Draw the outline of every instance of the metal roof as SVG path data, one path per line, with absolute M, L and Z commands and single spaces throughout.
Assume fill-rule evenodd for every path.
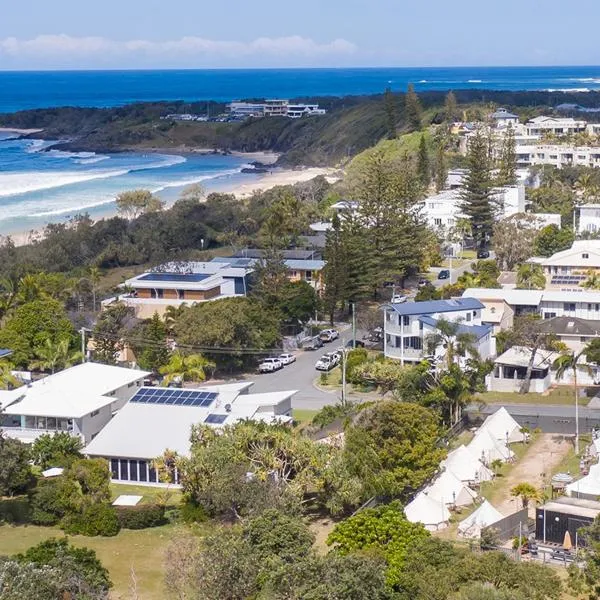
M 0 358 L 4 358 L 9 356 L 12 354 L 12 350 L 0 348 Z
M 463 299 L 468 298 L 476 298 L 482 300 L 504 300 L 510 305 L 521 305 L 538 306 L 542 299 L 544 292 L 536 290 L 495 289 L 485 288 L 468 288 L 463 294 Z
M 410 302 L 399 304 L 391 304 L 387 306 L 388 311 L 390 309 L 401 315 L 427 315 L 439 313 L 455 312 L 467 310 L 474 310 L 484 308 L 483 304 L 477 299 L 468 297 L 458 298 L 459 299 L 426 301 L 420 302 Z
M 492 327 L 487 325 L 471 325 L 460 323 L 457 332 L 459 334 L 466 334 L 473 335 L 478 340 L 488 335 L 492 331 Z M 428 316 L 423 316 L 418 319 L 423 323 L 436 328 L 439 321 Z

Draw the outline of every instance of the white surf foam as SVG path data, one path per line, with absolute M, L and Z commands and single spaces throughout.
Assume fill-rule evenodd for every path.
M 469 78 L 468 83 L 482 83 L 482 80 L 480 79 L 470 79 Z
M 83 164 L 81 165 L 91 164 L 95 164 L 103 161 L 108 160 L 112 157 L 108 156 L 100 155 L 102 156 L 97 156 L 89 158 L 85 158 L 75 159 L 73 162 L 77 164 Z

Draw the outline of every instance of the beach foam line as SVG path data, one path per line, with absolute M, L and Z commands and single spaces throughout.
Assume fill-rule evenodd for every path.
M 58 216 L 66 214 L 79 214 L 89 209 L 113 203 L 115 202 L 115 198 L 111 198 L 100 201 L 93 202 L 76 206 L 56 208 L 56 209 L 31 214 L 30 217 L 35 218 Z

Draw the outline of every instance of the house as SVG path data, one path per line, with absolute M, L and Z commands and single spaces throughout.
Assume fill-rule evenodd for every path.
M 600 231 L 600 204 L 585 204 L 580 206 L 579 207 L 579 220 L 577 226 L 578 233 L 581 234 L 585 232 L 590 233 L 595 233 Z
M 491 327 L 494 339 L 500 331 L 510 329 L 513 327 L 515 311 L 505 300 L 491 298 L 489 299 L 480 299 L 484 307 L 481 313 L 481 321 L 483 325 L 487 325 Z
M 581 283 L 586 280 L 590 271 L 600 271 L 600 240 L 576 240 L 569 249 L 558 252 L 549 257 L 533 257 L 529 262 L 541 265 L 550 284 L 555 285 L 569 285 L 577 287 Z
M 520 167 L 528 167 L 534 165 L 550 165 L 559 168 L 566 166 L 583 166 L 596 167 L 600 166 L 600 147 L 582 146 L 576 146 L 572 144 L 556 145 L 558 144 L 531 143 L 521 144 L 517 143 L 515 151 L 517 159 L 517 165 Z
M 561 316 L 544 320 L 541 326 L 542 330 L 550 334 L 553 334 L 573 352 L 578 353 L 592 340 L 600 337 L 600 321 L 583 319 L 569 316 Z
M 519 393 L 520 386 L 526 375 L 531 356 L 531 349 L 515 345 L 495 359 L 493 372 L 487 377 L 488 391 Z M 551 367 L 554 361 L 558 357 L 558 353 L 538 349 L 535 356 L 531 376 L 530 391 L 541 393 L 547 391 L 551 384 Z
M 327 110 L 320 108 L 318 104 L 290 103 L 289 100 L 279 99 L 270 99 L 263 102 L 254 103 L 237 101 L 227 104 L 226 108 L 232 116 L 240 118 L 255 117 L 283 116 L 289 118 L 295 119 L 307 116 L 325 115 Z
M 507 109 L 503 108 L 498 108 L 495 112 L 489 115 L 490 119 L 495 122 L 496 128 L 500 129 L 508 127 L 510 125 L 514 126 L 519 123 L 519 119 L 517 115 L 510 113 Z
M 402 304 L 392 304 L 385 307 L 384 332 L 384 356 L 399 360 L 404 364 L 418 363 L 428 355 L 427 346 L 427 338 L 437 332 L 437 323 L 441 318 L 449 321 L 460 322 L 460 332 L 472 334 L 479 354 L 484 360 L 493 354 L 492 328 L 481 323 L 481 312 L 485 306 L 478 300 L 470 298 L 461 299 L 418 302 L 409 302 Z M 445 350 L 438 348 L 435 355 L 443 355 Z
M 70 368 L 36 381 L 28 385 L 6 392 L 0 392 L 0 404 L 3 408 L 2 427 L 6 435 L 28 442 L 34 441 L 40 434 L 66 431 L 80 437 L 86 443 L 92 440 L 111 419 L 115 411 L 120 410 L 143 384 L 144 378 L 148 376 L 148 372 L 88 362 Z
M 291 399 L 297 391 L 288 391 L 252 394 L 247 393 L 253 382 L 240 382 L 192 389 L 150 388 L 142 387 L 116 415 L 97 437 L 87 445 L 84 451 L 87 456 L 102 457 L 109 461 L 113 482 L 131 482 L 160 485 L 162 476 L 156 470 L 153 461 L 168 449 L 183 456 L 189 456 L 192 425 L 204 424 L 217 429 L 247 419 L 269 423 L 291 423 Z M 172 483 L 179 483 L 178 475 L 175 471 L 172 478 Z
M 525 125 L 528 136 L 541 136 L 550 134 L 559 136 L 568 135 L 585 132 L 587 129 L 587 122 L 582 120 L 576 120 L 572 118 L 563 117 L 539 116 L 528 121 Z
M 578 498 L 562 497 L 552 500 L 541 506 L 536 507 L 536 529 L 535 536 L 538 541 L 562 545 L 568 531 L 573 545 L 579 547 L 586 544 L 580 535 L 581 528 L 591 526 L 600 513 L 600 502 L 596 502 L 600 489 L 600 484 L 593 488 L 595 493 L 588 496 L 593 499 Z
M 554 225 L 560 229 L 562 228 L 561 215 L 556 213 L 527 213 L 536 218 L 536 222 L 535 225 L 537 229 L 542 229 L 550 225 Z

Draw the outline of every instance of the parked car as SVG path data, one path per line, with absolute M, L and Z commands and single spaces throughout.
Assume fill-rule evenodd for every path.
M 418 287 L 424 287 L 431 284 L 430 280 L 425 278 L 422 278 L 418 280 Z
M 339 338 L 339 333 L 334 329 L 325 329 L 320 332 L 319 337 L 323 342 L 330 342 L 338 338 Z
M 283 368 L 283 363 L 277 358 L 265 358 L 259 365 L 257 370 L 261 373 L 267 373 L 274 372 L 282 368 Z
M 319 336 L 310 337 L 304 338 L 301 342 L 301 347 L 305 350 L 315 350 L 323 346 L 323 342 Z
M 346 344 L 346 348 L 351 348 L 349 349 L 358 348 L 363 348 L 365 347 L 365 343 L 363 341 L 359 340 L 349 340 Z
M 339 364 L 340 360 L 339 354 L 335 353 L 326 353 L 315 363 L 315 368 L 320 371 L 328 371 L 332 369 Z
M 393 304 L 404 303 L 407 301 L 407 297 L 405 295 L 399 294 L 394 294 L 391 299 L 391 303 Z
M 486 259 L 490 257 L 490 253 L 489 250 L 483 249 L 481 249 L 477 251 L 477 259 Z
M 284 366 L 288 365 L 296 361 L 296 357 L 292 354 L 288 353 L 283 353 L 278 357 Z
M 439 280 L 449 279 L 450 277 L 450 272 L 448 269 L 444 269 L 439 272 L 438 277 Z
M 574 556 L 568 551 L 560 548 L 558 549 L 554 549 L 551 553 L 551 559 L 558 560 L 564 562 L 571 562 L 574 560 Z

